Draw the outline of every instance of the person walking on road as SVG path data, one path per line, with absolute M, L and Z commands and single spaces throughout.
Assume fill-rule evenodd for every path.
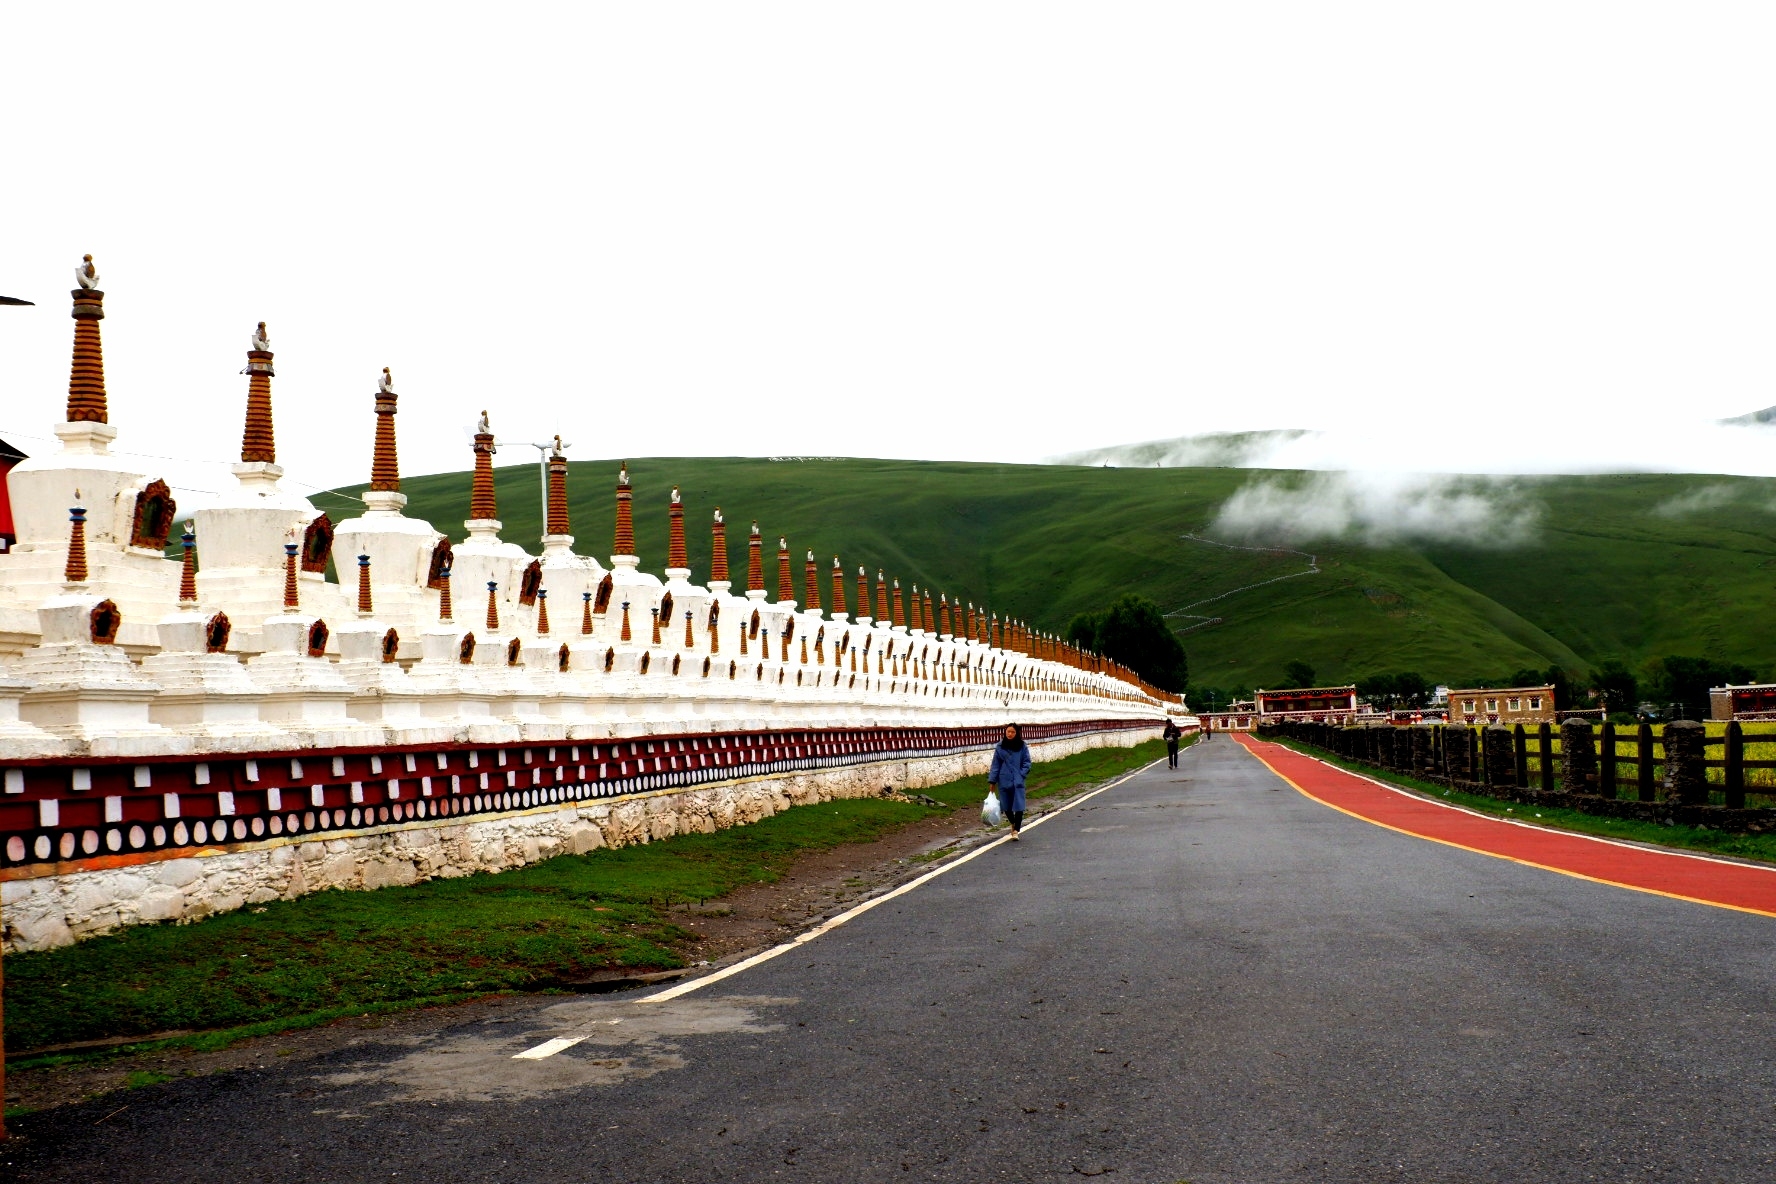
M 1177 769 L 1180 741 L 1182 733 L 1175 722 L 1169 718 L 1162 734 L 1166 744 L 1169 765 L 1170 769 Z
M 988 775 L 989 783 L 996 789 L 1002 814 L 1011 822 L 1013 840 L 1017 842 L 1025 814 L 1025 780 L 1032 763 L 1031 755 L 1028 747 L 1021 738 L 1021 728 L 1015 724 L 1008 724 L 1004 731 L 1004 737 L 995 747 Z

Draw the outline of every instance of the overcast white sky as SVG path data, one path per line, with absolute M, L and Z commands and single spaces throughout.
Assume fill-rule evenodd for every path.
M 572 439 L 574 456 L 807 453 L 1024 460 L 1096 445 L 1221 429 L 1329 427 L 1367 443 L 1348 454 L 1466 468 L 1542 467 L 1514 455 L 1524 431 L 1585 443 L 1590 464 L 1660 464 L 1662 432 L 1776 403 L 1776 152 L 1775 8 L 1768 4 L 1540 3 L 1516 4 L 726 4 L 519 6 L 13 5 L 0 43 L 5 135 L 0 144 L 0 293 L 38 300 L 38 309 L 0 308 L 0 434 L 36 453 L 65 400 L 71 266 L 90 250 L 104 276 L 108 386 L 121 450 L 228 461 L 238 452 L 247 335 L 264 318 L 277 354 L 278 454 L 294 478 L 319 486 L 367 478 L 374 375 L 393 368 L 406 473 L 466 467 L 461 426 L 486 406 L 503 437 Z M 1474 459 L 1466 428 L 1485 415 L 1511 421 Z M 1667 464 L 1709 468 L 1703 447 Z

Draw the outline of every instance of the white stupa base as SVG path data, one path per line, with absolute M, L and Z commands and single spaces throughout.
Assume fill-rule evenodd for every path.
M 166 649 L 145 659 L 141 668 L 162 688 L 149 707 L 152 722 L 191 737 L 200 749 L 228 751 L 273 748 L 293 742 L 291 734 L 264 722 L 261 711 L 266 694 L 232 653 L 208 653 L 201 649 L 205 617 L 197 613 L 180 613 L 161 622 L 160 633 Z
M 34 686 L 29 680 L 12 676 L 0 667 L 0 761 L 39 756 L 56 756 L 65 754 L 67 746 L 64 741 L 43 729 L 20 719 L 20 703 L 22 696 Z

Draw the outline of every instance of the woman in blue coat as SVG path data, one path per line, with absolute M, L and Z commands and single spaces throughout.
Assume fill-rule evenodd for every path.
M 1029 749 L 1021 737 L 1021 727 L 1011 723 L 1005 728 L 1004 737 L 995 747 L 988 775 L 989 782 L 996 790 L 1002 812 L 1012 826 L 1012 840 L 1018 840 L 1025 811 L 1025 781 L 1032 762 Z

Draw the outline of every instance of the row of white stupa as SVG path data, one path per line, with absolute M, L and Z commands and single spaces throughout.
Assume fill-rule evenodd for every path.
M 331 526 L 309 501 L 282 488 L 271 433 L 272 356 L 261 324 L 248 355 L 249 402 L 236 487 L 190 517 L 199 569 L 164 555 L 177 510 L 165 484 L 112 453 L 98 329 L 103 297 L 88 259 L 74 292 L 75 344 L 67 420 L 55 427 L 61 451 L 20 463 L 7 476 L 18 544 L 0 559 L 0 649 L 18 656 L 0 663 L 0 759 L 62 755 L 118 756 L 446 741 L 507 742 L 737 727 L 903 725 L 966 726 L 999 721 L 1008 709 L 1029 720 L 1156 716 L 1164 706 L 1129 681 L 978 641 L 767 598 L 759 587 L 737 596 L 725 578 L 694 585 L 685 565 L 649 575 L 632 552 L 612 555 L 610 568 L 575 552 L 566 528 L 565 461 L 552 461 L 548 527 L 539 558 L 500 538 L 490 474 L 494 440 L 482 418 L 467 539 L 453 548 L 430 524 L 406 516 L 395 463 L 394 394 L 386 370 L 378 393 L 376 461 L 362 516 Z M 626 474 L 620 478 L 618 550 L 633 552 Z M 357 588 L 324 579 L 329 543 L 342 576 Z M 673 552 L 682 565 L 682 527 L 675 494 Z

